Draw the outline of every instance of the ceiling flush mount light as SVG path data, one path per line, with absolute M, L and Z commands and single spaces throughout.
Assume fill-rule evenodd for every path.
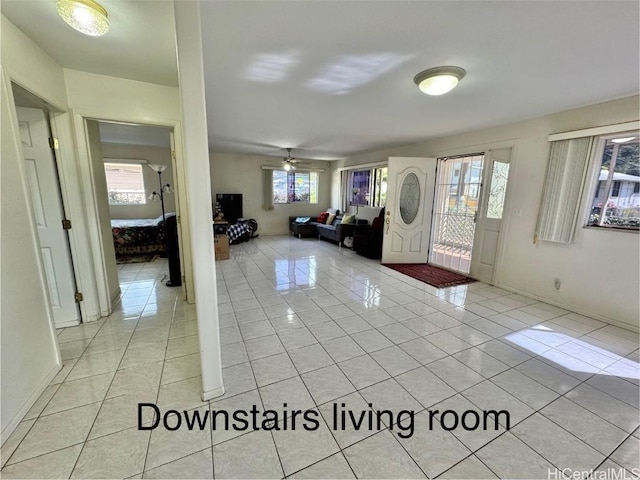
M 107 10 L 93 0 L 57 0 L 57 11 L 61 18 L 69 25 L 76 30 L 87 35 L 94 36 L 100 36 L 105 34 L 109 29 L 109 24 Z
M 421 91 L 430 95 L 442 95 L 452 90 L 466 74 L 465 70 L 459 67 L 453 66 L 444 66 L 428 69 L 414 76 L 414 81 Z

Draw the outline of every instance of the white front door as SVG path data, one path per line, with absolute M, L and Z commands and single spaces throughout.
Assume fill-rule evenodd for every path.
M 485 161 L 480 206 L 477 212 L 475 232 L 471 259 L 470 276 L 483 282 L 493 283 L 499 237 L 501 226 L 510 166 L 511 148 L 506 148 L 485 152 Z
M 16 107 L 29 192 L 39 238 L 41 252 L 55 324 L 59 328 L 78 324 L 81 316 L 75 299 L 75 283 L 67 235 L 62 223 L 64 216 L 55 161 L 49 142 L 49 128 L 45 112 L 39 109 Z
M 436 158 L 390 157 L 388 165 L 388 184 L 384 225 L 382 263 L 426 263 L 428 256 L 436 167 L 437 162 Z

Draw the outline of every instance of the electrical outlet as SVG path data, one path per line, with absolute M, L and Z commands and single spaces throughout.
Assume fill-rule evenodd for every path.
M 555 289 L 559 291 L 561 287 L 561 280 L 557 278 L 555 280 L 554 278 L 554 283 Z
M 523 213 L 523 210 L 519 208 L 517 208 L 513 210 L 513 215 L 518 217 L 522 217 Z

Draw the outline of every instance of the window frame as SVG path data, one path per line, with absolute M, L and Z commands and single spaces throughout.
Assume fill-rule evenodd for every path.
M 103 158 L 103 166 L 109 206 L 119 207 L 122 206 L 143 206 L 147 204 L 147 195 L 144 172 L 145 161 L 137 160 L 121 159 Z M 111 165 L 133 167 L 139 168 L 140 183 L 142 187 L 142 191 L 119 191 L 110 187 L 109 176 L 106 169 Z M 141 194 L 141 202 L 129 202 L 125 203 L 117 202 L 113 202 L 111 198 L 111 193 L 137 194 Z
M 384 178 L 383 170 L 387 170 L 387 176 L 386 185 L 388 185 L 388 165 L 383 164 L 373 166 L 369 166 L 362 168 L 356 168 L 349 169 L 348 184 L 349 206 L 364 206 L 376 208 L 386 206 L 386 186 L 384 189 L 384 204 L 382 201 L 383 186 L 382 178 Z M 354 188 L 354 182 L 356 173 L 368 172 L 368 186 L 366 194 L 366 203 L 360 203 L 354 202 L 355 189 Z M 379 175 L 381 176 L 381 181 L 379 189 L 376 183 Z
M 626 136 L 634 136 L 640 139 L 640 131 L 635 129 L 626 129 L 615 132 L 603 134 L 595 136 L 595 142 L 587 172 L 587 181 L 583 192 L 584 198 L 582 202 L 584 210 L 583 213 L 583 228 L 593 230 L 622 232 L 640 234 L 640 227 L 609 225 L 594 225 L 590 223 L 594 202 L 601 190 L 604 196 L 604 187 L 601 188 L 599 179 L 602 168 L 602 163 L 607 141 L 614 138 L 618 138 Z M 613 195 L 615 180 L 611 180 L 611 192 Z M 610 194 L 608 198 L 620 198 Z M 624 190 L 621 182 L 620 187 L 620 191 Z
M 272 182 L 273 191 L 272 192 L 272 199 L 273 205 L 302 204 L 317 205 L 319 202 L 319 191 L 320 177 L 319 172 L 312 170 L 299 170 L 289 171 L 282 169 L 273 169 Z M 295 181 L 296 175 L 308 175 L 309 193 L 309 201 L 291 199 L 292 196 L 295 197 Z M 286 201 L 282 202 L 275 199 L 276 192 L 275 181 L 276 173 L 283 173 L 287 176 L 286 191 Z M 315 175 L 315 183 L 312 179 L 312 175 Z M 315 195 L 312 190 L 315 186 Z M 292 182 L 290 182 L 290 178 L 294 178 Z M 315 197 L 315 203 L 311 200 Z

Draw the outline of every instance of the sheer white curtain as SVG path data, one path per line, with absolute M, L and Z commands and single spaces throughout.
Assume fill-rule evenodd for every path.
M 550 152 L 536 230 L 537 239 L 547 241 L 567 244 L 572 242 L 577 221 L 589 158 L 593 143 L 593 137 L 585 137 L 551 142 Z
M 349 194 L 350 190 L 349 181 L 349 170 L 341 170 L 340 185 L 340 209 L 342 213 L 346 213 L 349 205 Z
M 263 169 L 263 210 L 274 210 L 273 199 L 273 170 L 269 169 Z

